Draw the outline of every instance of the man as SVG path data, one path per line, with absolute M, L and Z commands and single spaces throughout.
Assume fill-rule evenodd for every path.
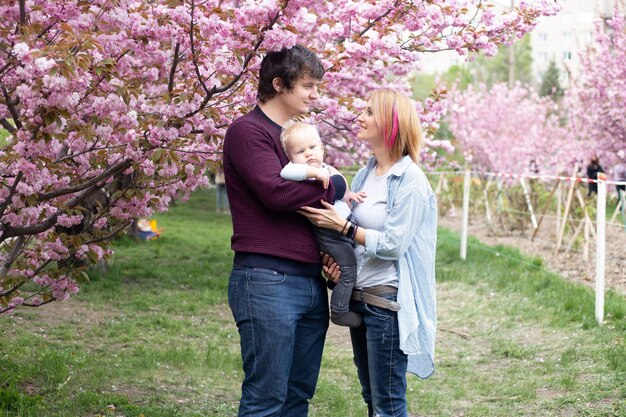
M 333 203 L 335 190 L 331 184 L 325 191 L 319 181 L 300 183 L 281 179 L 280 171 L 289 161 L 280 143 L 281 127 L 293 117 L 308 114 L 310 105 L 318 98 L 318 89 L 324 70 L 320 59 L 305 47 L 298 45 L 292 48 L 266 54 L 261 64 L 257 97 L 259 103 L 251 112 L 232 122 L 225 136 L 223 160 L 227 191 L 233 223 L 231 246 L 235 253 L 228 293 L 230 307 L 239 330 L 244 374 L 239 416 L 307 416 L 308 402 L 313 396 L 319 372 L 325 335 L 328 327 L 328 303 L 325 282 L 322 278 L 319 251 L 308 220 L 295 212 L 303 206 L 318 205 L 321 198 Z

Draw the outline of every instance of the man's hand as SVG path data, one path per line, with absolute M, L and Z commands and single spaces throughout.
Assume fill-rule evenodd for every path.
M 335 261 L 333 257 L 328 254 L 321 252 L 322 258 L 323 269 L 322 270 L 322 275 L 324 278 L 337 284 L 340 280 L 341 273 L 339 265 Z

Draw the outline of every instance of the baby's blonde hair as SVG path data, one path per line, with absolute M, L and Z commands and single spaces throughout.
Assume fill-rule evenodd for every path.
M 289 156 L 288 147 L 289 140 L 295 136 L 302 135 L 308 135 L 306 134 L 314 135 L 321 141 L 317 128 L 313 125 L 308 123 L 297 121 L 290 121 L 285 125 L 283 130 L 280 136 L 281 143 L 285 151 Z

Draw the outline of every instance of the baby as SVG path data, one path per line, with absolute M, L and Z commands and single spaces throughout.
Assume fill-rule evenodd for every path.
M 301 181 L 312 179 L 321 181 L 325 189 L 332 180 L 336 193 L 335 207 L 343 217 L 348 218 L 351 214 L 348 204 L 353 201 L 361 203 L 366 196 L 364 192 L 352 193 L 349 189 L 346 179 L 334 167 L 327 165 L 323 162 L 324 148 L 317 129 L 311 124 L 300 122 L 294 122 L 283 129 L 281 136 L 281 142 L 290 161 L 281 172 L 281 177 L 286 180 Z M 338 325 L 353 327 L 360 326 L 362 318 L 359 314 L 349 311 L 349 303 L 356 280 L 356 259 L 353 238 L 331 229 L 314 227 L 314 233 L 320 250 L 331 255 L 340 267 L 341 271 L 341 280 L 333 289 L 330 305 L 331 315 L 331 321 Z

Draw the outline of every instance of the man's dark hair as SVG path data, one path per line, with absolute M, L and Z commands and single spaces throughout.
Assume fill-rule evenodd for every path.
M 304 46 L 298 44 L 291 48 L 267 53 L 261 63 L 261 68 L 259 74 L 259 80 L 257 98 L 263 103 L 275 96 L 278 92 L 274 88 L 272 83 L 273 79 L 277 77 L 281 79 L 285 90 L 290 91 L 298 79 L 306 75 L 321 80 L 325 72 L 320 58 L 313 52 Z

